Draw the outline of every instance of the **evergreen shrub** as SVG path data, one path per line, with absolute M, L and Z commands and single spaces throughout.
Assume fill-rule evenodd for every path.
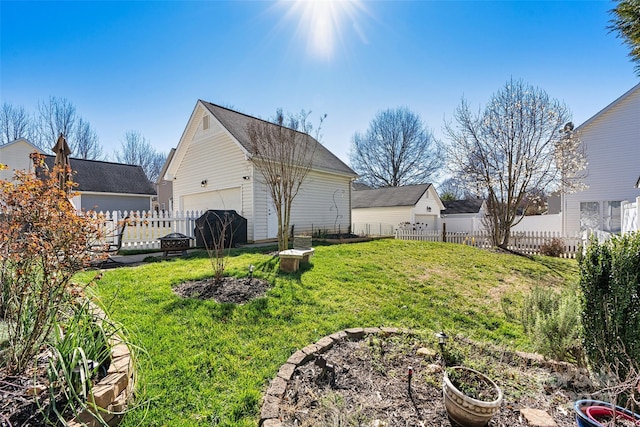
M 636 232 L 613 238 L 603 243 L 592 240 L 580 261 L 580 283 L 584 298 L 582 313 L 584 331 L 583 342 L 586 354 L 593 369 L 598 372 L 614 373 L 620 381 L 625 381 L 629 375 L 638 372 L 640 361 L 640 233 Z

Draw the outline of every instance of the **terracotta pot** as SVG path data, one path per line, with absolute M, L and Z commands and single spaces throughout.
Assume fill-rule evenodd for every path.
M 458 366 L 449 369 L 457 369 L 466 370 L 482 378 L 494 387 L 498 396 L 494 401 L 483 401 L 472 398 L 463 393 L 453 385 L 445 371 L 443 382 L 443 393 L 446 410 L 450 418 L 457 423 L 465 427 L 481 427 L 486 425 L 495 414 L 499 411 L 503 396 L 502 390 L 490 379 L 481 373 L 472 369 Z

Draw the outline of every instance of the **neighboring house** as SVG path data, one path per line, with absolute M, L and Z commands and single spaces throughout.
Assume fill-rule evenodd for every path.
M 33 163 L 29 156 L 35 152 L 42 154 L 44 153 L 37 147 L 24 138 L 21 138 L 0 146 L 0 164 L 6 165 L 7 169 L 0 170 L 0 179 L 8 181 L 13 180 L 15 170 L 33 171 Z
M 156 193 L 151 182 L 147 178 L 142 168 L 138 166 L 100 161 L 70 158 L 69 162 L 72 170 L 72 180 L 78 185 L 72 190 L 79 194 L 71 200 L 78 211 L 86 210 L 107 211 L 150 211 L 152 198 Z M 45 163 L 48 168 L 53 169 L 55 156 L 45 156 Z
M 444 208 L 441 212 L 442 222 L 446 224 L 446 232 L 471 232 L 482 231 L 484 228 L 483 221 L 486 211 L 486 205 L 484 200 L 480 199 L 465 199 L 463 200 L 455 200 L 443 201 Z
M 396 227 L 403 223 L 419 224 L 421 228 L 429 230 L 438 230 L 440 226 L 440 211 L 445 208 L 432 184 L 419 184 L 397 187 L 389 187 L 354 191 L 352 195 L 352 220 L 356 228 L 361 229 L 363 224 L 384 224 Z
M 234 210 L 247 220 L 247 239 L 252 242 L 277 238 L 277 217 L 268 189 L 260 172 L 251 160 L 251 144 L 247 130 L 249 124 L 261 120 L 205 101 L 198 100 L 164 175 L 164 179 L 173 181 L 173 209 L 179 211 L 203 210 L 210 209 Z M 304 180 L 299 192 L 294 200 L 290 222 L 296 233 L 307 233 L 315 230 L 347 232 L 351 223 L 351 183 L 358 175 L 315 139 L 305 135 L 315 147 L 312 169 Z
M 588 164 L 587 169 L 587 176 L 584 182 L 588 185 L 588 189 L 572 194 L 565 195 L 563 205 L 566 212 L 564 219 L 564 234 L 570 236 L 588 229 L 616 233 L 621 232 L 621 202 L 626 201 L 634 202 L 640 194 L 640 189 L 636 188 L 640 163 L 640 83 L 577 128 L 584 145 Z
M 169 153 L 157 180 L 155 185 L 157 194 L 157 198 L 154 203 L 154 209 L 158 212 L 166 212 L 170 213 L 173 212 L 173 181 L 164 179 L 166 172 L 175 152 L 175 148 L 172 148 Z

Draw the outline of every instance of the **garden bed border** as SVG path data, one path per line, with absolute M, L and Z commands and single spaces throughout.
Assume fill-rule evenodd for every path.
M 270 382 L 262 401 L 259 424 L 260 427 L 283 427 L 280 417 L 280 407 L 289 383 L 295 372 L 296 368 L 305 364 L 313 359 L 319 354 L 323 354 L 332 348 L 334 344 L 347 340 L 357 341 L 362 339 L 367 335 L 376 334 L 385 337 L 401 334 L 416 335 L 419 331 L 392 327 L 359 327 L 342 330 L 326 336 L 314 343 L 294 352 L 285 363 L 279 369 L 276 375 Z M 517 351 L 513 354 L 529 365 L 536 365 L 552 368 L 559 374 L 572 379 L 575 383 L 589 382 L 589 373 L 587 369 L 575 366 L 569 363 L 546 359 L 540 354 Z M 466 339 L 471 344 L 472 340 Z
M 411 330 L 388 327 L 370 327 L 366 328 L 349 328 L 326 336 L 322 338 L 315 343 L 307 346 L 297 351 L 290 356 L 286 363 L 281 366 L 275 377 L 270 383 L 268 388 L 264 396 L 260 416 L 259 426 L 264 427 L 283 427 L 279 418 L 281 401 L 286 391 L 288 384 L 292 377 L 297 367 L 305 364 L 314 358 L 318 354 L 326 353 L 336 343 L 345 340 L 361 340 L 365 335 L 378 334 L 386 337 L 399 334 L 414 334 Z
M 111 362 L 106 376 L 93 386 L 90 390 L 86 409 L 82 411 L 67 423 L 68 427 L 102 427 L 106 424 L 111 427 L 118 426 L 123 417 L 129 403 L 132 399 L 135 385 L 134 376 L 135 372 L 132 355 L 128 345 L 117 335 L 110 339 L 111 351 Z M 94 314 L 100 319 L 106 319 L 106 314 L 97 306 L 91 302 L 91 308 Z M 101 420 L 95 415 L 98 413 Z

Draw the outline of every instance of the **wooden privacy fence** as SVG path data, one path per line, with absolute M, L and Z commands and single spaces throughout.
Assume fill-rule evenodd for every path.
M 111 212 L 99 212 L 97 215 L 104 219 L 107 236 L 109 231 L 115 229 L 115 225 L 128 216 L 127 225 L 123 238 L 122 249 L 127 250 L 135 250 L 160 249 L 160 238 L 172 233 L 180 233 L 190 237 L 195 237 L 194 232 L 195 222 L 205 211 L 167 212 L 143 211 L 113 211 Z M 192 245 L 196 241 L 192 241 Z
M 564 248 L 563 258 L 575 258 L 576 254 L 580 249 L 583 239 L 580 237 L 571 237 L 561 236 L 560 233 L 548 232 L 514 232 L 510 238 L 508 249 L 529 255 L 535 255 L 540 254 L 541 246 L 550 244 L 553 238 L 561 239 Z M 434 242 L 443 242 L 463 244 L 480 248 L 490 248 L 493 246 L 491 242 L 491 236 L 485 232 L 444 232 L 436 230 L 420 230 L 404 229 L 398 228 L 395 232 L 395 238 L 402 240 L 412 240 Z

